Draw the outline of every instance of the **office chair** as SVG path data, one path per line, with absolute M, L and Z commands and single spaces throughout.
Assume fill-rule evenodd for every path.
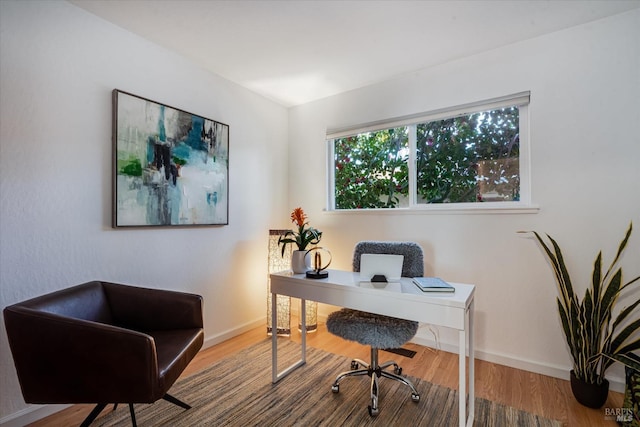
M 332 391 L 338 394 L 340 382 L 347 377 L 368 375 L 371 379 L 370 391 L 371 403 L 368 407 L 369 414 L 373 417 L 377 416 L 379 412 L 378 403 L 378 381 L 380 377 L 387 378 L 401 382 L 411 389 L 411 397 L 414 402 L 419 402 L 420 396 L 413 384 L 407 379 L 401 376 L 402 369 L 394 360 L 379 364 L 378 350 L 396 348 L 403 345 L 414 337 L 418 328 L 418 322 L 401 319 L 344 308 L 329 315 L 327 321 L 327 328 L 329 332 L 342 338 L 370 346 L 371 352 L 371 358 L 370 363 L 355 358 L 351 363 L 351 370 L 338 375 L 332 386 Z M 423 252 L 420 246 L 411 242 L 394 242 L 362 241 L 355 245 L 353 259 L 353 271 L 360 272 L 360 259 L 362 254 L 395 254 L 404 256 L 402 277 L 416 277 L 423 276 L 424 271 Z M 393 365 L 393 372 L 385 371 Z

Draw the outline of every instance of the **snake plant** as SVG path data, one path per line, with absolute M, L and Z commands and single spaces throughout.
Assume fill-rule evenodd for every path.
M 546 235 L 552 245 L 548 245 L 539 233 L 533 232 L 552 266 L 558 287 L 559 295 L 557 299 L 558 310 L 564 333 L 573 361 L 574 373 L 578 379 L 591 384 L 602 384 L 606 370 L 616 361 L 640 372 L 640 358 L 636 352 L 640 349 L 640 310 L 636 310 L 640 304 L 639 275 L 623 284 L 622 268 L 617 265 L 633 230 L 631 222 L 624 238 L 620 244 L 615 258 L 604 275 L 602 275 L 602 251 L 598 253 L 594 263 L 591 285 L 587 288 L 582 300 L 576 295 L 560 247 L 554 239 Z M 630 305 L 617 312 L 615 310 L 617 300 L 622 292 L 634 290 L 633 294 L 635 299 Z

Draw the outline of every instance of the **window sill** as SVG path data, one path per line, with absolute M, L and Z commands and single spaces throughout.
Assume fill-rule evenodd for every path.
M 540 210 L 539 206 L 531 204 L 503 203 L 480 203 L 458 204 L 439 204 L 417 205 L 406 208 L 397 208 L 357 209 L 331 210 L 325 208 L 325 212 L 331 214 L 372 214 L 376 215 L 381 214 L 387 215 L 392 214 L 410 215 L 414 214 L 421 215 L 446 214 L 537 214 Z

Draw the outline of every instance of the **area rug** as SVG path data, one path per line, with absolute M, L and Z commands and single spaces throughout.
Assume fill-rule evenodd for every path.
M 411 400 L 409 391 L 400 383 L 383 379 L 380 386 L 379 415 L 373 419 L 367 412 L 369 402 L 368 377 L 348 378 L 341 383 L 339 393 L 332 393 L 331 385 L 337 373 L 349 369 L 350 358 L 307 347 L 307 363 L 276 384 L 271 384 L 271 340 L 265 340 L 216 363 L 208 368 L 176 382 L 170 391 L 172 395 L 190 404 L 193 409 L 185 410 L 163 400 L 150 404 L 136 404 L 135 409 L 138 426 L 243 426 L 384 426 L 458 426 L 458 404 L 457 391 L 411 377 L 422 399 L 416 403 Z M 560 422 L 547 419 L 477 397 L 474 426 L 561 426 Z M 128 405 L 119 405 L 116 411 L 105 410 L 105 415 L 94 422 L 91 426 L 131 426 Z M 279 339 L 279 364 L 281 370 L 299 357 L 299 345 L 285 339 Z

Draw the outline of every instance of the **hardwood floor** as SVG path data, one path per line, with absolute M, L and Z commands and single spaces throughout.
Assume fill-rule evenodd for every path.
M 616 426 L 615 421 L 605 418 L 605 408 L 618 408 L 622 406 L 623 397 L 622 393 L 610 392 L 608 400 L 604 407 L 598 410 L 586 408 L 575 401 L 568 381 L 558 379 L 487 362 L 476 359 L 476 396 L 484 398 L 549 418 L 560 420 L 567 427 Z M 457 355 L 409 343 L 405 347 L 418 352 L 413 359 L 382 353 L 381 359 L 395 358 L 401 365 L 404 373 L 425 379 L 433 383 L 456 389 L 458 384 L 458 368 Z M 265 327 L 260 327 L 201 351 L 182 375 L 187 376 L 204 368 L 217 361 L 266 338 Z M 370 351 L 367 347 L 340 339 L 328 333 L 324 324 L 320 324 L 317 332 L 308 335 L 307 345 L 333 353 L 368 360 Z M 94 405 L 75 405 L 70 408 L 31 424 L 31 427 L 57 427 L 78 426 L 91 410 Z M 300 342 L 300 334 L 295 330 L 291 336 L 294 341 Z

